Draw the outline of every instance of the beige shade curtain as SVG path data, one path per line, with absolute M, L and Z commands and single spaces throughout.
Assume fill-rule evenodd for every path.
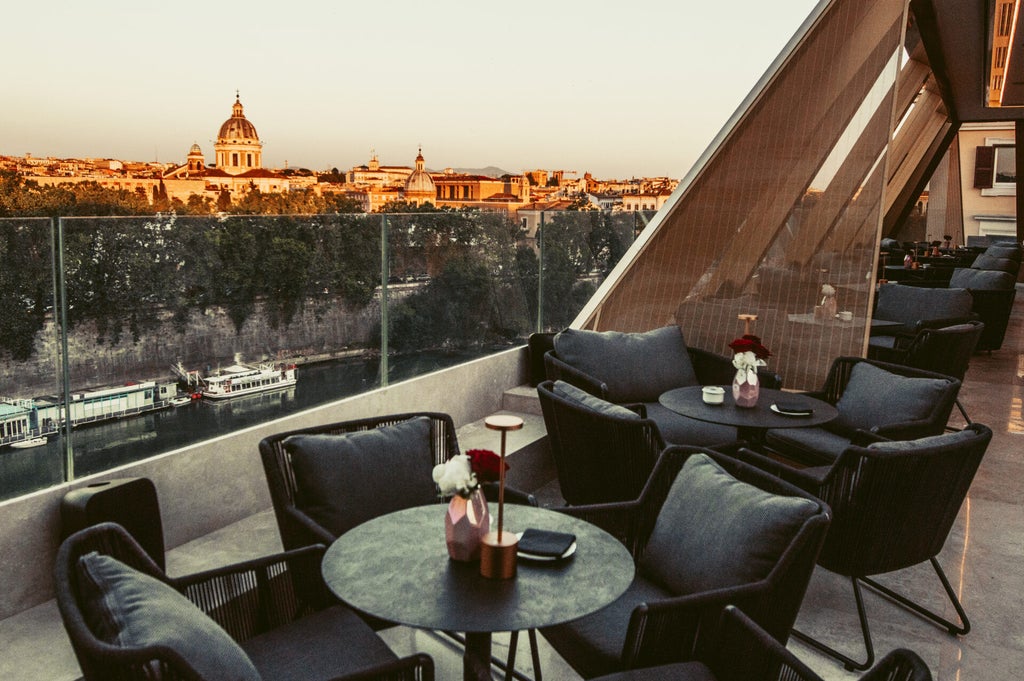
M 931 75 L 925 63 L 905 59 L 903 45 L 907 15 L 904 0 L 837 0 L 819 5 L 816 18 L 807 24 L 720 138 L 680 187 L 574 325 L 594 329 L 643 330 L 676 323 L 690 345 L 728 355 L 728 343 L 744 331 L 737 314 L 757 314 L 753 330 L 774 353 L 768 365 L 783 376 L 786 389 L 819 388 L 834 356 L 863 354 L 874 290 L 878 238 L 893 183 L 908 181 L 930 143 L 942 135 L 944 112 L 936 93 L 924 87 Z M 851 312 L 852 321 L 814 314 L 826 284 L 834 290 L 837 310 Z M 903 162 L 892 165 L 887 151 L 897 148 Z

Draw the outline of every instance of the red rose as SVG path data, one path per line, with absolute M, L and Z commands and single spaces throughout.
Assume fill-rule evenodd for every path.
M 468 457 L 469 457 L 472 471 L 481 482 L 495 481 L 499 480 L 502 463 L 500 456 L 491 450 L 479 449 L 472 449 L 465 452 Z M 508 465 L 506 462 L 503 467 L 508 471 Z
M 756 358 L 764 360 L 771 356 L 771 352 L 761 343 L 761 339 L 757 336 L 752 334 L 745 334 L 740 338 L 736 339 L 728 345 L 735 353 L 748 352 L 753 352 Z

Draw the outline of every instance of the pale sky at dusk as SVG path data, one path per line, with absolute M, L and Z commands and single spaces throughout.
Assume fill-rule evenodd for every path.
M 189 146 L 197 142 L 210 163 L 218 127 L 230 116 L 236 90 L 264 145 L 264 166 L 344 169 L 368 161 L 372 149 L 384 165 L 412 165 L 420 144 L 429 169 L 496 166 L 513 173 L 536 168 L 588 171 L 601 179 L 664 175 L 682 177 L 817 4 L 817 0 L 733 0 L 729 2 L 681 2 L 674 0 L 497 3 L 460 0 L 365 2 L 312 1 L 227 3 L 186 0 L 170 3 L 99 0 L 79 3 L 9 3 L 3 10 L 6 63 L 0 91 L 0 154 L 184 162 Z

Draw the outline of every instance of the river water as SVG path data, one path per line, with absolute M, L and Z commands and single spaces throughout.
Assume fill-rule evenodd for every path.
M 152 456 L 256 424 L 268 421 L 379 387 L 379 358 L 355 358 L 300 366 L 296 384 L 288 389 L 219 401 L 203 400 L 146 414 L 79 427 L 72 430 L 72 444 L 75 457 L 75 476 L 80 477 Z M 63 455 L 60 438 L 52 438 L 47 445 L 29 449 L 0 448 L 0 500 L 61 483 L 63 479 Z M 487 350 L 474 353 L 446 353 L 430 352 L 389 358 L 389 382 L 393 383 L 470 360 L 494 350 Z

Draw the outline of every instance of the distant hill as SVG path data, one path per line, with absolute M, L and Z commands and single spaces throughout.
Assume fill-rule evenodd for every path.
M 457 173 L 472 175 L 482 175 L 492 177 L 499 177 L 503 175 L 510 175 L 515 174 L 494 166 L 490 166 L 482 168 L 453 168 L 452 170 Z M 435 170 L 431 172 L 441 172 Z

